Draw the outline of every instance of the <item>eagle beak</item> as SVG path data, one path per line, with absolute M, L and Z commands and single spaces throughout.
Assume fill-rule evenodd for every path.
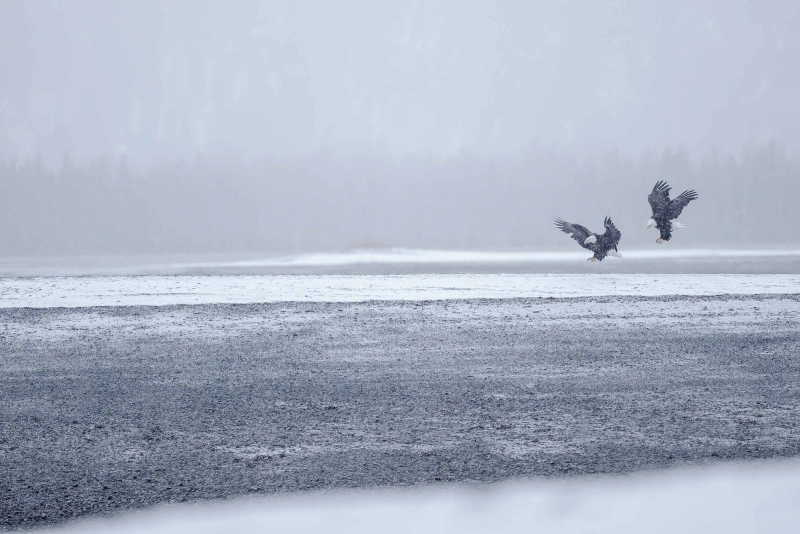
M 584 242 L 584 244 L 588 244 L 588 237 Z
M 652 226 L 648 224 L 646 227 L 646 229 L 648 229 Z

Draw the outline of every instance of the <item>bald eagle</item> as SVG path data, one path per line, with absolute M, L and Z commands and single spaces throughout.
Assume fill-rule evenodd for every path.
M 652 209 L 652 214 L 647 223 L 647 228 L 654 226 L 660 230 L 660 237 L 655 241 L 661 245 L 664 241 L 669 241 L 671 237 L 671 232 L 673 228 L 685 228 L 686 226 L 673 220 L 677 218 L 685 207 L 694 199 L 698 198 L 698 194 L 693 190 L 687 190 L 671 201 L 669 195 L 671 188 L 666 182 L 659 180 L 656 184 L 651 192 L 647 197 Z
M 617 252 L 617 247 L 621 237 L 621 233 L 615 226 L 611 219 L 606 216 L 604 223 L 606 230 L 602 235 L 590 232 L 586 227 L 580 225 L 567 222 L 559 218 L 555 219 L 555 224 L 559 229 L 568 234 L 584 248 L 594 252 L 594 256 L 588 259 L 588 261 L 602 261 L 608 255 L 621 258 L 623 256 Z

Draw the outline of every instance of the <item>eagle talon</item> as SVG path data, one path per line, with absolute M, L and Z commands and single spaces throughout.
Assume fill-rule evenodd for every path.
M 587 261 L 594 262 L 598 261 L 596 257 L 592 257 L 587 260 Z
M 664 240 L 661 238 L 659 238 L 655 241 L 659 244 L 663 244 Z

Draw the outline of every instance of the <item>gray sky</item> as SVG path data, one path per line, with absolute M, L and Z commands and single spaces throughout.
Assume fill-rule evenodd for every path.
M 0 146 L 2 156 L 39 154 L 59 162 L 65 153 L 77 158 L 125 152 L 132 161 L 148 162 L 174 156 L 248 157 L 326 150 L 339 153 L 452 154 L 467 151 L 502 154 L 535 146 L 579 153 L 611 145 L 629 154 L 683 144 L 696 154 L 714 147 L 727 151 L 774 138 L 792 152 L 800 146 L 796 97 L 800 85 L 798 19 L 800 4 L 790 1 L 482 1 L 342 0 L 252 1 L 0 1 Z

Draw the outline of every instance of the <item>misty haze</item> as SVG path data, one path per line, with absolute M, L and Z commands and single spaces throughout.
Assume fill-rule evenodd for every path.
M 677 190 L 696 189 L 702 196 L 682 218 L 693 230 L 682 235 L 679 246 L 721 248 L 800 245 L 797 232 L 775 230 L 774 216 L 792 214 L 800 175 L 796 60 L 800 47 L 795 27 L 799 7 L 793 2 L 370 2 L 366 1 L 236 2 L 4 2 L 0 4 L 0 163 L 0 240 L 3 257 L 145 253 L 275 253 L 374 247 L 573 250 L 551 223 L 556 215 L 598 230 L 607 214 L 622 228 L 624 249 L 647 247 L 658 237 L 643 230 L 650 213 L 646 197 L 656 180 L 665 179 Z
M 429 0 L 0 0 L 0 532 L 224 532 L 547 533 L 800 532 L 800 231 L 795 230 L 800 189 L 800 2 L 775 0 Z

